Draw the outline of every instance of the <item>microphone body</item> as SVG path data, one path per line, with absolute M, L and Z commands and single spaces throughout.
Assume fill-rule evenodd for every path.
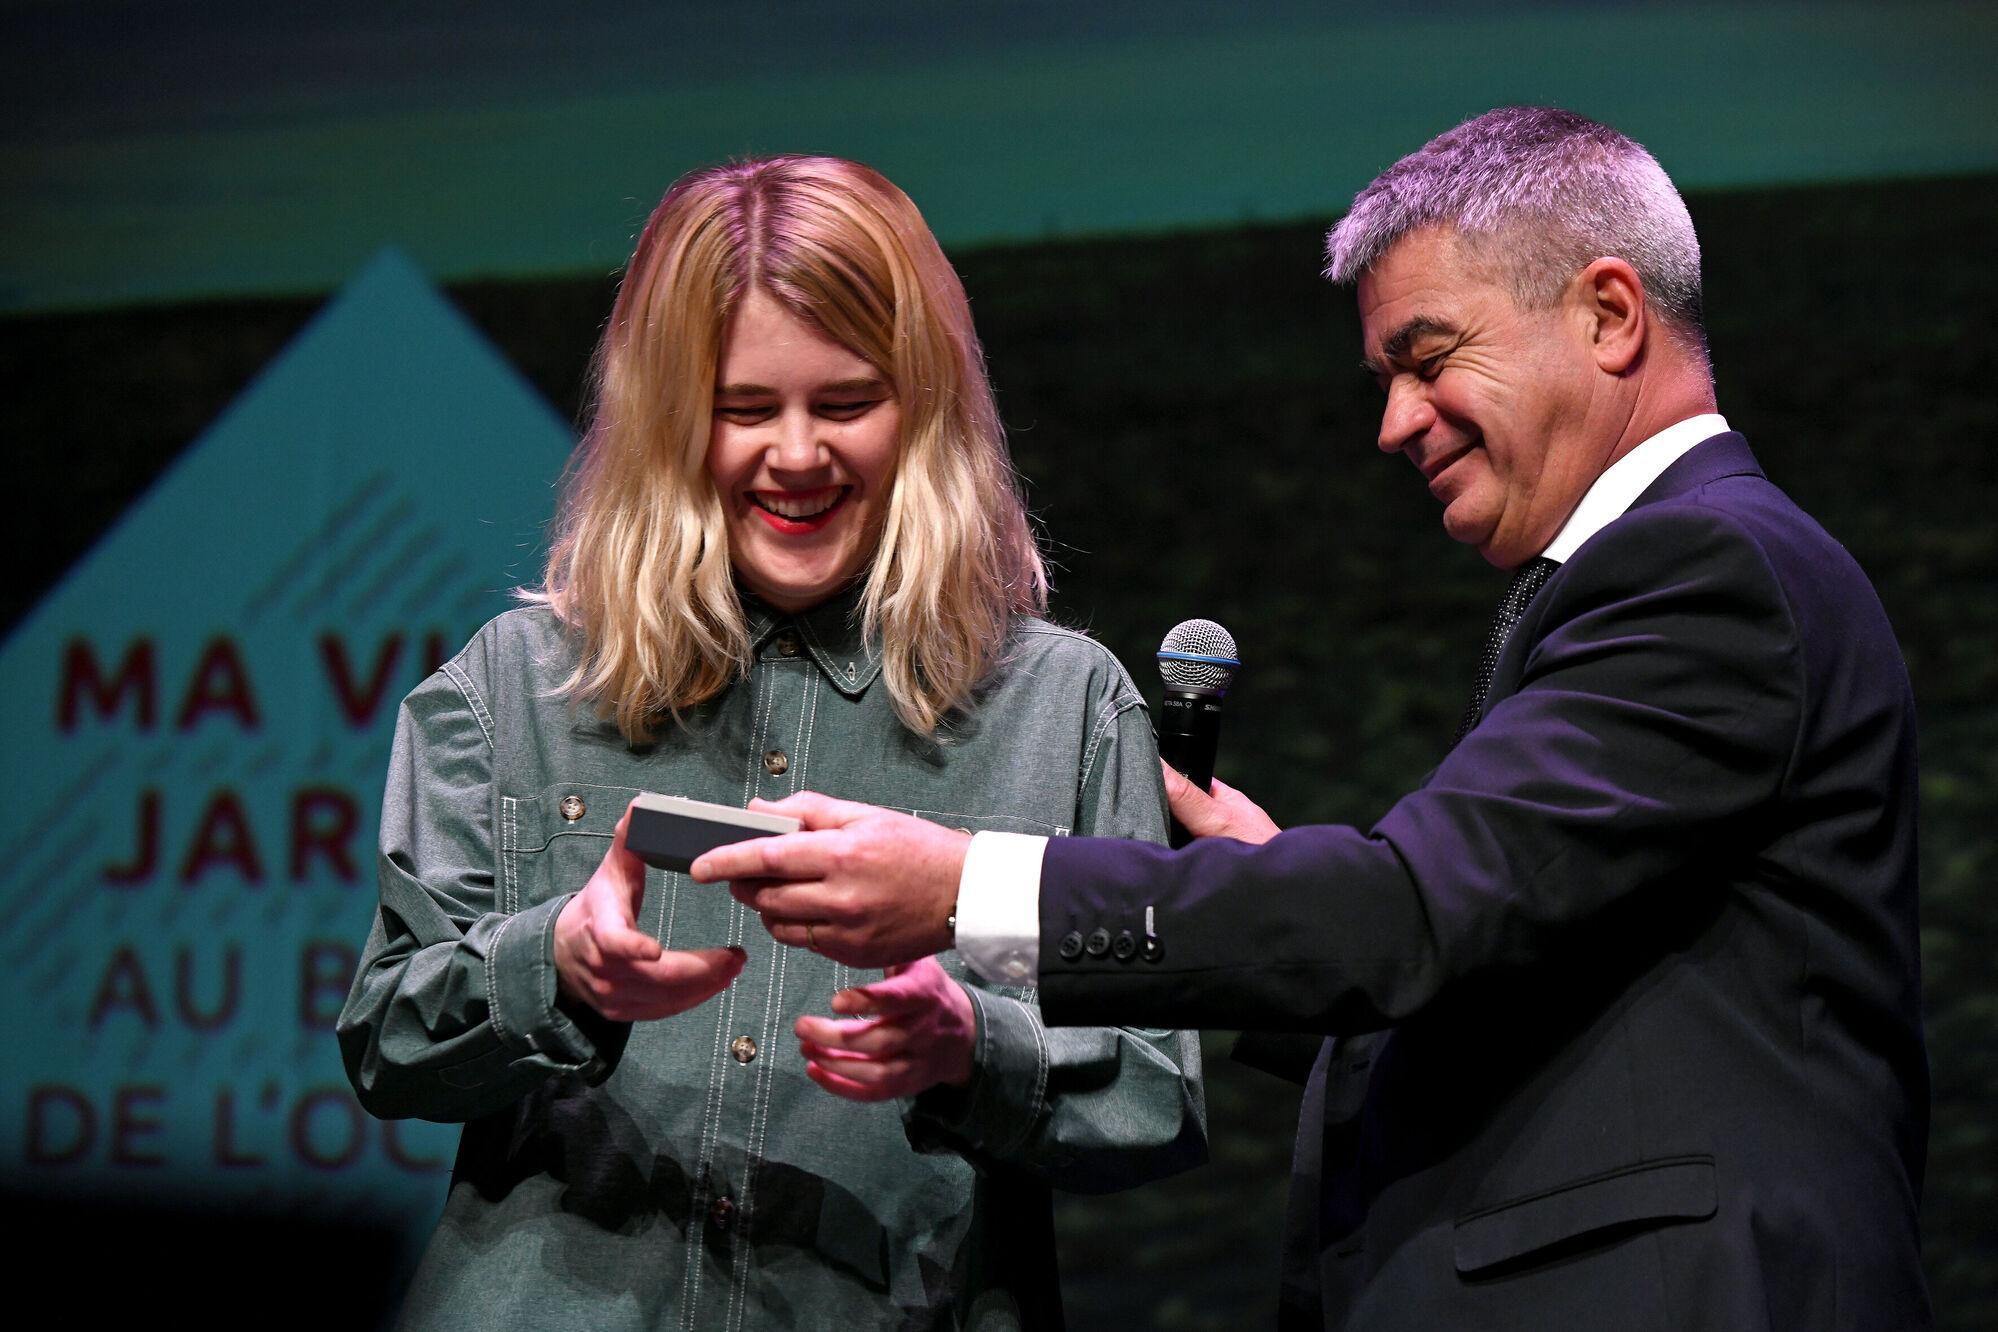
M 1169 687 L 1162 700 L 1158 730 L 1159 751 L 1162 758 L 1202 790 L 1211 790 L 1221 719 L 1220 697 Z
M 1156 656 L 1165 688 L 1158 719 L 1160 757 L 1203 790 L 1210 792 L 1221 721 L 1221 704 L 1241 666 L 1232 636 L 1223 627 L 1209 620 L 1184 620 L 1167 634 Z M 1180 847 L 1192 839 L 1176 818 L 1170 828 L 1170 846 Z

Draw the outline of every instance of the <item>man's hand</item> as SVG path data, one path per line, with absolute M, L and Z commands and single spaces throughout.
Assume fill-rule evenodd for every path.
M 912 962 L 952 946 L 947 921 L 953 913 L 969 836 L 913 817 L 807 792 L 776 802 L 753 801 L 751 808 L 798 818 L 806 831 L 782 836 L 755 838 L 710 850 L 692 863 L 691 876 L 703 882 L 730 880 L 733 896 L 760 914 L 768 931 L 779 943 L 807 949 L 854 967 L 884 967 Z
M 731 984 L 746 962 L 746 953 L 739 947 L 670 951 L 635 926 L 644 891 L 644 863 L 625 847 L 630 808 L 615 828 L 610 848 L 585 887 L 563 908 L 555 923 L 554 952 L 559 991 L 569 998 L 586 1004 L 610 1020 L 623 1022 L 663 1018 L 696 1006 Z
M 1215 778 L 1212 795 L 1202 791 L 1176 770 L 1162 761 L 1167 800 L 1173 816 L 1194 837 L 1219 836 L 1255 844 L 1267 842 L 1281 830 L 1260 807 L 1241 792 Z
M 964 1086 L 972 1076 L 976 1021 L 971 999 L 932 957 L 905 966 L 889 968 L 886 980 L 836 993 L 831 1002 L 835 1012 L 857 1016 L 842 1020 L 803 1015 L 795 1024 L 809 1078 L 828 1091 L 849 1100 L 869 1102 L 914 1095 L 939 1084 Z

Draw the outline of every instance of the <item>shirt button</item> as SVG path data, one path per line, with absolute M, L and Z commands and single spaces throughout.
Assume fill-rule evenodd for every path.
M 1059 955 L 1065 960 L 1072 961 L 1081 956 L 1084 948 L 1084 942 L 1080 932 L 1070 931 L 1060 941 L 1058 947 Z
M 1100 927 L 1091 933 L 1084 948 L 1091 957 L 1099 958 L 1103 956 L 1109 951 L 1111 944 L 1111 939 L 1107 930 Z
M 800 640 L 793 634 L 787 632 L 779 636 L 775 641 L 775 645 L 780 655 L 787 658 L 793 658 L 799 655 L 801 648 Z
M 780 749 L 773 748 L 764 755 L 764 765 L 768 773 L 775 776 L 782 775 L 788 770 L 789 762 L 788 757 L 784 751 Z
M 1119 931 L 1112 944 L 1112 953 L 1119 962 L 1128 962 L 1138 953 L 1138 943 L 1132 932 L 1127 929 Z
M 579 796 L 571 794 L 563 797 L 559 804 L 559 811 L 564 820 L 572 823 L 581 819 L 586 812 L 586 804 Z
M 731 1227 L 736 1208 L 731 1198 L 723 1196 L 714 1200 L 709 1209 L 709 1221 L 719 1229 L 726 1230 Z
M 756 1057 L 758 1047 L 754 1038 L 745 1034 L 736 1036 L 730 1043 L 730 1052 L 737 1062 L 747 1064 Z
M 1025 958 L 1017 954 L 1012 954 L 1006 960 L 1002 969 L 1005 975 L 1012 980 L 1022 980 L 1030 974 L 1030 969 Z

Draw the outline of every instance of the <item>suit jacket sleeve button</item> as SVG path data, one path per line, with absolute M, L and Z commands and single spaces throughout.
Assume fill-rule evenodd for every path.
M 1111 944 L 1111 939 L 1107 929 L 1099 927 L 1089 935 L 1086 945 L 1086 951 L 1092 958 L 1101 958 L 1109 951 Z
M 1138 943 L 1132 932 L 1127 929 L 1119 932 L 1113 941 L 1112 953 L 1119 962 L 1129 962 L 1138 952 Z
M 1083 939 L 1080 933 L 1075 931 L 1070 931 L 1059 941 L 1058 950 L 1061 959 L 1072 961 L 1081 956 L 1084 946 Z
M 1150 963 L 1158 963 L 1163 957 L 1163 945 L 1157 937 L 1147 937 L 1143 944 L 1141 954 L 1144 960 Z

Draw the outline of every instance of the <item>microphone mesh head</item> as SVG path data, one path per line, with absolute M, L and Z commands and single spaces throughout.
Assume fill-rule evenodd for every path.
M 1160 645 L 1158 663 L 1162 679 L 1168 687 L 1224 695 L 1231 686 L 1240 666 L 1236 644 L 1229 632 L 1219 624 L 1207 619 L 1191 619 L 1182 622 L 1169 631 Z M 1220 658 L 1220 661 L 1188 661 L 1167 654 Z

